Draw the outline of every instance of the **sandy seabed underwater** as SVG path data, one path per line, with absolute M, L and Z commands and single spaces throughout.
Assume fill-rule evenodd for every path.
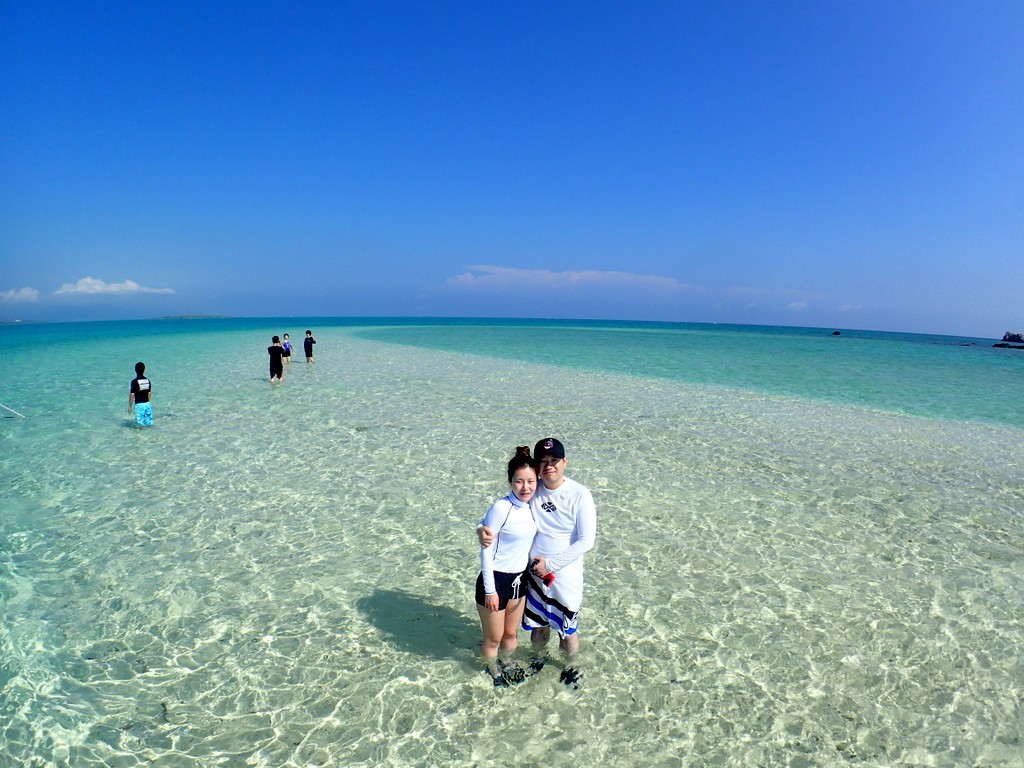
M 1024 766 L 1024 465 L 1019 428 L 928 419 L 822 402 L 392 345 L 335 329 L 318 335 L 316 364 L 295 357 L 281 386 L 270 387 L 265 373 L 268 333 L 303 332 L 279 327 L 132 343 L 101 336 L 81 345 L 17 351 L 4 402 L 28 416 L 0 421 L 0 605 L 0 764 L 16 766 L 820 766 Z M 502 473 L 513 448 L 550 434 L 563 438 L 571 457 L 567 473 L 592 489 L 598 509 L 598 546 L 587 557 L 579 691 L 559 684 L 559 657 L 523 686 L 495 690 L 477 659 L 479 628 L 471 589 L 479 566 L 473 528 L 492 500 L 508 491 Z M 155 427 L 136 429 L 127 414 L 127 387 L 140 356 L 154 382 Z

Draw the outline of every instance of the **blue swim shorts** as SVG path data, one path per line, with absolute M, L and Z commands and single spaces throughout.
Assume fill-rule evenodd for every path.
M 134 406 L 134 411 L 137 424 L 141 426 L 151 426 L 153 423 L 153 411 L 150 403 L 136 403 Z

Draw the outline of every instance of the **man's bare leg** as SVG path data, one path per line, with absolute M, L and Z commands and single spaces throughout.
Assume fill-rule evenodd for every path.
M 579 643 L 578 632 L 560 639 L 560 648 L 570 663 L 579 651 Z
M 531 642 L 533 658 L 530 665 L 530 674 L 534 674 L 542 670 L 547 660 L 546 654 L 547 654 L 546 648 L 550 635 L 550 628 L 539 628 L 531 631 Z

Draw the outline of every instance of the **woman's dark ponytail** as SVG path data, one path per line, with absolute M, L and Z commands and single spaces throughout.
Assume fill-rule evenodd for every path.
M 538 467 L 536 462 L 531 456 L 531 452 L 529 446 L 517 446 L 515 454 L 508 463 L 508 480 L 511 484 L 515 472 L 524 467 L 529 467 L 533 469 L 536 474 Z

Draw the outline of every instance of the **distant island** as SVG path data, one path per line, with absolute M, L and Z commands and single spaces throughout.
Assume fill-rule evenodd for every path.
M 165 316 L 158 319 L 165 320 L 174 320 L 197 319 L 230 319 L 234 316 L 220 315 L 181 315 L 179 316 Z
M 1024 349 L 1024 334 L 1007 331 L 1004 335 L 1001 342 L 994 344 L 993 347 L 1016 349 Z

